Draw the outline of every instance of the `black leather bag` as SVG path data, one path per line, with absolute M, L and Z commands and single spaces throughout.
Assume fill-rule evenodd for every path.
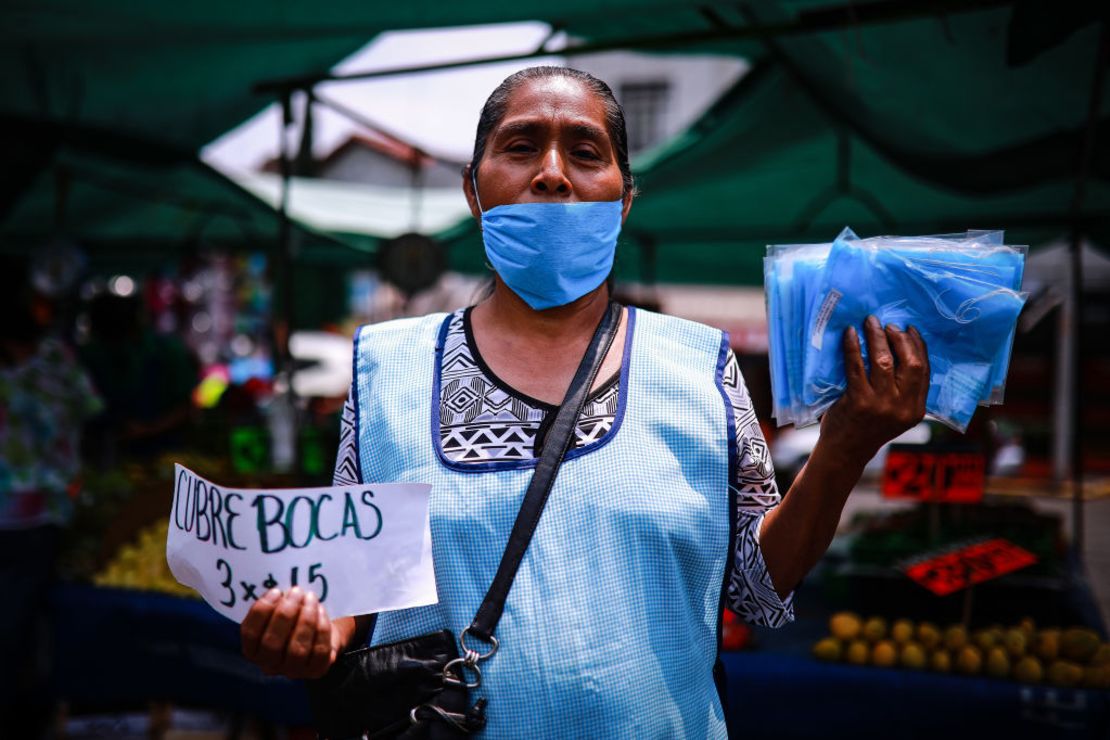
M 309 698 L 319 737 L 338 740 L 349 738 L 419 738 L 452 737 L 479 729 L 482 724 L 481 708 L 468 714 L 466 685 L 444 683 L 444 666 L 459 657 L 454 636 L 447 629 L 402 641 L 350 651 L 339 657 L 329 672 L 321 680 L 309 682 Z M 455 722 L 463 727 L 456 730 Z
M 510 587 L 544 506 L 587 397 L 616 334 L 623 307 L 612 302 L 592 338 L 544 442 L 540 457 L 492 584 L 473 621 L 458 638 L 464 654 L 460 657 L 455 638 L 447 629 L 398 642 L 355 650 L 342 654 L 323 678 L 307 682 L 309 699 L 320 739 L 330 740 L 402 738 L 406 740 L 456 738 L 482 729 L 485 724 L 485 699 L 469 704 L 468 690 L 481 684 L 480 662 L 495 654 L 499 641 L 492 635 L 500 618 Z M 466 645 L 467 635 L 489 646 L 483 654 Z

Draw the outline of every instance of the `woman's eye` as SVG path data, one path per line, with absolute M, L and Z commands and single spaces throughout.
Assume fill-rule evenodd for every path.
M 518 143 L 512 144 L 507 147 L 507 151 L 512 152 L 529 152 L 533 151 L 533 147 L 530 144 L 521 142 L 522 143 Z
M 601 158 L 592 150 L 586 149 L 581 149 L 579 150 L 575 150 L 574 155 L 580 158 L 591 160 L 596 160 Z

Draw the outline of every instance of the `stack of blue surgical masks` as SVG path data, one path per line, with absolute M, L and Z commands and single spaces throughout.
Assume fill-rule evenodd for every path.
M 927 414 L 963 433 L 977 407 L 1002 403 L 1016 321 L 1027 295 L 1020 292 L 1027 247 L 1004 245 L 1002 232 L 975 232 L 959 235 L 859 238 L 847 228 L 830 244 L 769 245 L 764 263 L 774 415 L 779 425 L 804 426 L 815 422 L 847 388 L 842 340 L 846 327 L 855 326 L 860 337 L 865 365 L 868 357 L 863 323 L 872 313 L 884 324 L 917 328 L 926 344 L 930 363 L 930 386 L 926 406 Z

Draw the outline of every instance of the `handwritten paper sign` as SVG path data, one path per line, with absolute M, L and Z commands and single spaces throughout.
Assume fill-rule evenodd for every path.
M 881 490 L 884 498 L 953 503 L 977 503 L 982 500 L 985 487 L 985 460 L 982 452 L 970 450 L 949 450 L 909 444 L 903 445 L 891 445 L 884 467 Z
M 427 605 L 437 601 L 431 551 L 428 505 L 430 484 L 371 484 L 315 488 L 256 490 L 222 488 L 180 465 L 175 465 L 175 488 L 167 545 L 167 561 L 177 581 L 198 591 L 215 610 L 240 623 L 253 603 L 273 586 L 285 591 L 295 585 L 316 592 L 331 618 Z
M 1003 538 L 994 538 L 963 545 L 937 553 L 924 555 L 904 565 L 903 570 L 910 578 L 939 596 L 944 596 L 984 581 L 992 579 L 1035 563 L 1038 559 L 1034 554 Z

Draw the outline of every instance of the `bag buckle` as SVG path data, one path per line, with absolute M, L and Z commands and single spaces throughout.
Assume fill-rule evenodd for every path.
M 478 661 L 485 660 L 493 656 L 497 651 L 499 647 L 499 640 L 491 634 L 488 639 L 490 646 L 488 652 L 481 654 L 467 647 L 466 642 L 466 637 L 470 631 L 471 627 L 467 626 L 462 632 L 459 637 L 459 642 L 463 649 L 464 655 L 463 659 L 468 666 L 476 666 Z
M 465 658 L 457 658 L 450 661 L 444 666 L 443 673 L 443 679 L 445 684 L 452 684 L 458 686 L 463 686 L 468 689 L 473 689 L 478 688 L 481 684 L 482 679 L 480 670 L 476 663 L 472 664 L 468 663 Z M 467 682 L 463 673 L 464 668 L 473 670 L 476 675 L 476 679 L 473 683 Z M 459 668 L 457 675 L 452 671 L 457 664 Z
M 468 716 L 447 711 L 437 706 L 433 703 L 425 703 L 412 708 L 409 715 L 412 726 L 418 725 L 422 722 L 417 712 L 422 709 L 429 710 L 434 713 L 434 717 L 444 722 L 457 731 L 464 734 L 469 734 L 471 729 L 468 725 Z
M 462 657 L 451 660 L 444 666 L 444 682 L 459 686 L 464 686 L 468 689 L 475 689 L 481 685 L 482 677 L 478 663 L 491 657 L 497 652 L 499 645 L 497 638 L 491 635 L 489 639 L 490 648 L 487 652 L 481 653 L 467 646 L 466 639 L 471 627 L 466 627 L 459 636 L 459 641 L 463 653 Z M 467 669 L 472 670 L 477 678 L 472 682 L 468 682 L 463 671 Z M 457 674 L 453 671 L 458 665 Z

